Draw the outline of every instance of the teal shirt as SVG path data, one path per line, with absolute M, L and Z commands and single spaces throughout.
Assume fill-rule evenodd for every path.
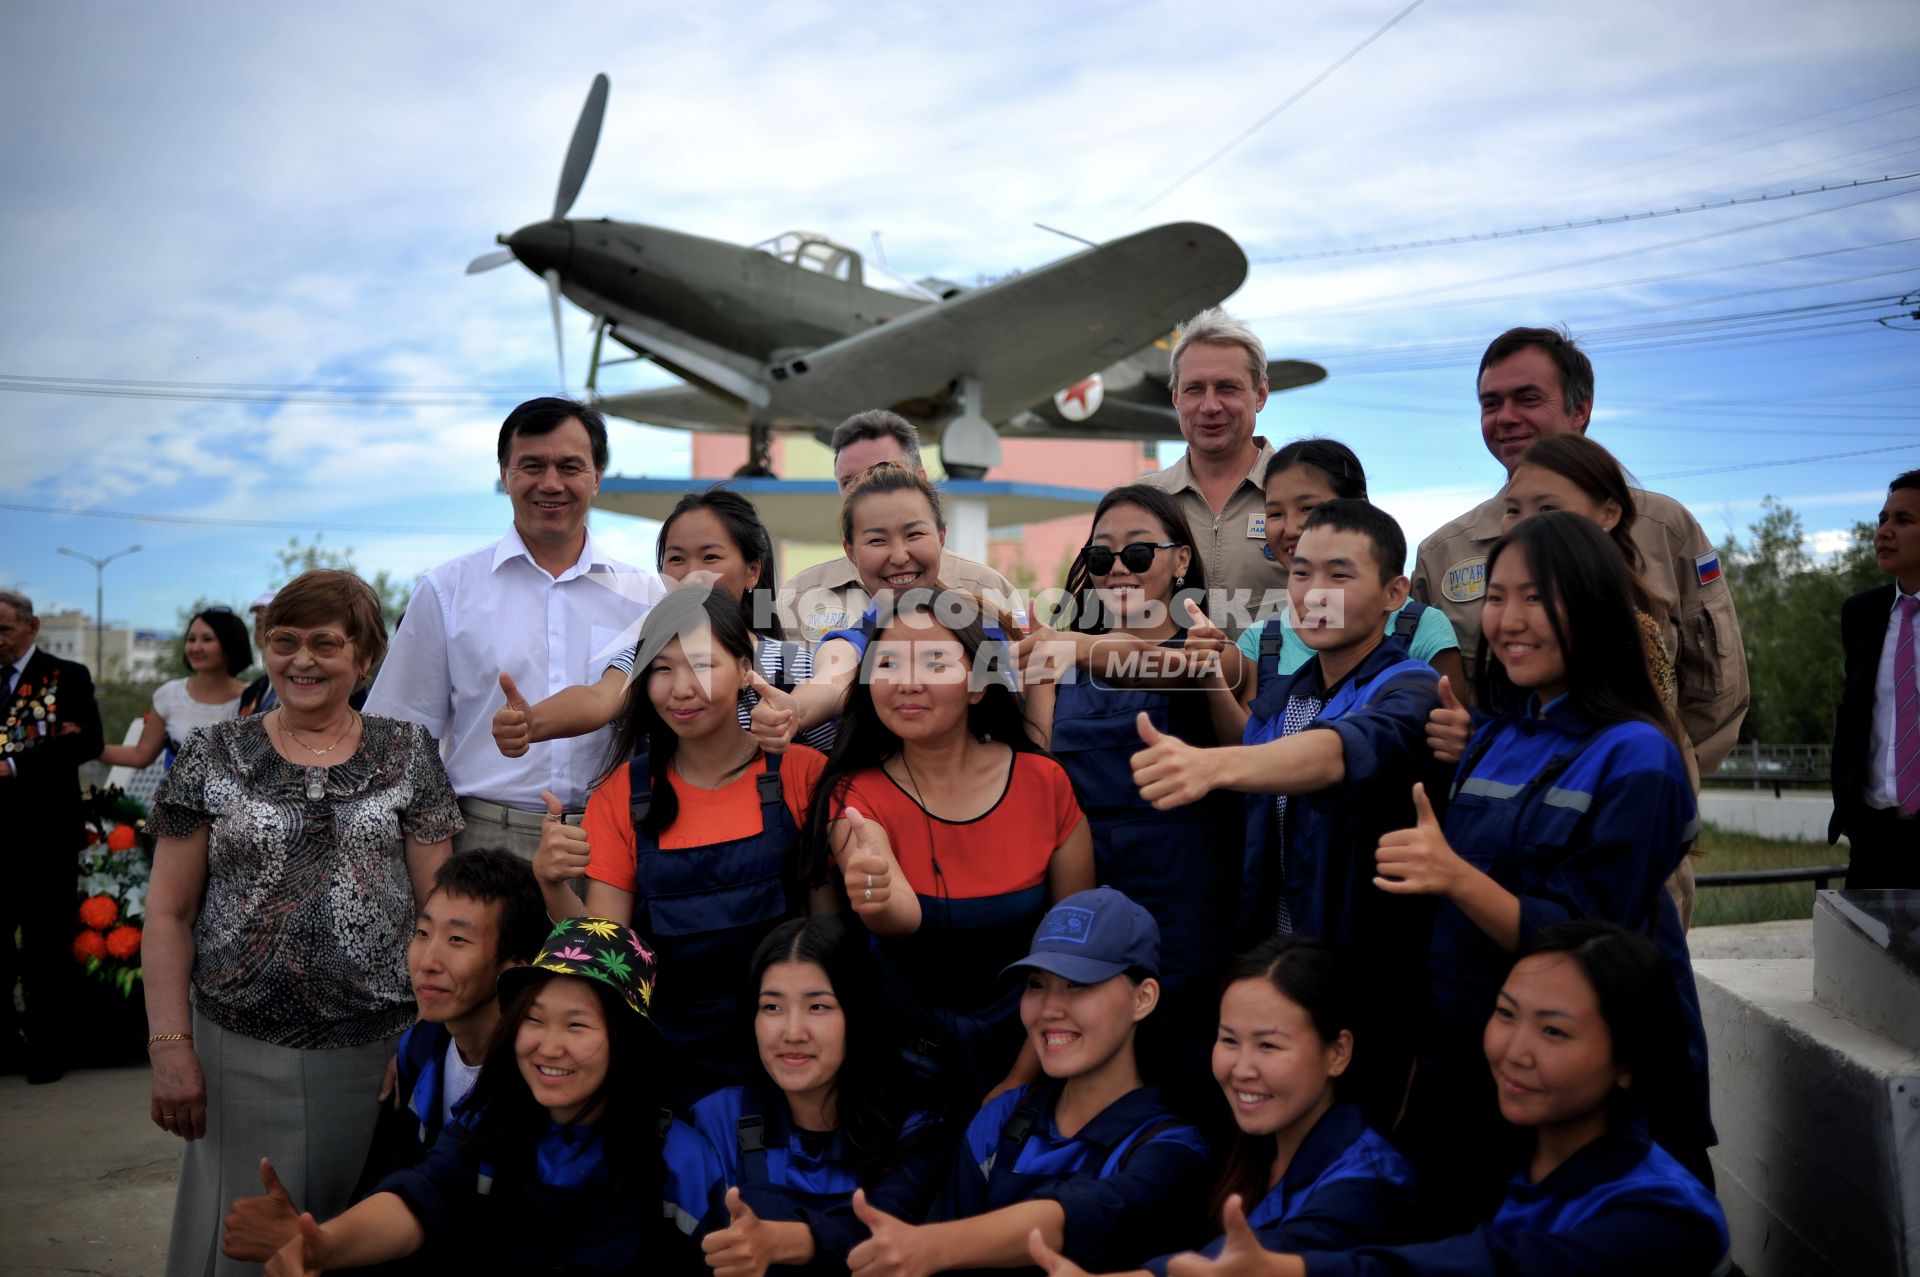
M 1278 674 L 1291 675 L 1315 654 L 1294 631 L 1289 612 L 1281 613 L 1243 631 L 1237 640 L 1237 647 L 1249 661 L 1257 662 L 1262 634 L 1267 626 L 1278 624 L 1282 627 L 1282 645 L 1278 657 Z M 1409 646 L 1412 657 L 1431 663 L 1439 653 L 1460 648 L 1451 622 L 1438 607 L 1428 606 L 1419 616 Z M 1386 618 L 1384 631 L 1390 635 L 1404 605 Z

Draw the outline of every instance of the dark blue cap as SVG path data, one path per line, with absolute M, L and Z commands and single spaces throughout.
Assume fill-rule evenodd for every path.
M 1133 969 L 1159 975 L 1159 929 L 1150 913 L 1121 892 L 1104 886 L 1073 894 L 1050 909 L 1037 928 L 1029 956 L 1005 968 L 1002 975 L 1021 970 L 1042 970 L 1081 984 L 1099 983 Z

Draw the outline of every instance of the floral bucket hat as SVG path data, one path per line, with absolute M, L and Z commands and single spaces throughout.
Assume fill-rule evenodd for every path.
M 657 964 L 654 952 L 632 928 L 606 918 L 576 917 L 559 921 L 530 965 L 509 968 L 498 979 L 498 995 L 503 1004 L 523 985 L 561 974 L 597 981 L 615 991 L 634 1011 L 647 1018 L 656 979 Z

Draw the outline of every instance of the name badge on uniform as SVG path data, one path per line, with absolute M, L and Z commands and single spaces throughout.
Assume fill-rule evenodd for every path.
M 825 636 L 832 631 L 852 628 L 858 618 L 850 616 L 844 606 L 822 605 L 812 609 L 801 622 L 801 630 L 807 642 L 817 644 L 824 640 Z
M 1251 539 L 1265 539 L 1265 523 L 1266 517 L 1264 513 L 1255 513 L 1248 516 L 1247 536 Z
M 1442 582 L 1442 594 L 1447 600 L 1458 603 L 1472 602 L 1481 599 L 1485 592 L 1486 576 L 1486 556 L 1478 556 L 1457 562 L 1446 570 Z

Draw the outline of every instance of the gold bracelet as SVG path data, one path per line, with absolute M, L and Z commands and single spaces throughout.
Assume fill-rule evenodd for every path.
M 163 1033 L 150 1035 L 146 1042 L 148 1047 L 160 1042 L 181 1041 L 193 1041 L 192 1033 Z

